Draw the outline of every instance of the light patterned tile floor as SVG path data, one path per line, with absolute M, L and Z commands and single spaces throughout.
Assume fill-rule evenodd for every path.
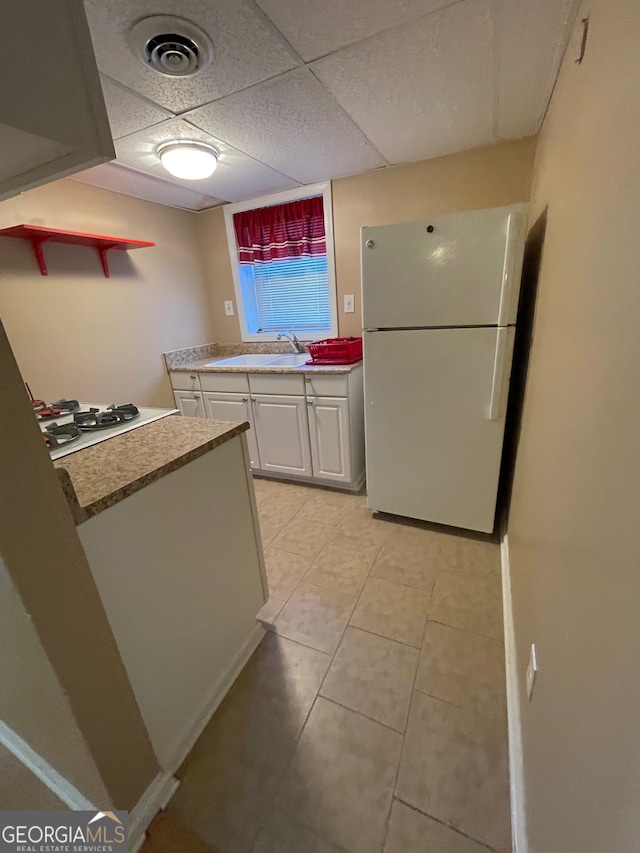
M 217 853 L 475 853 L 510 850 L 507 749 L 499 547 L 492 541 L 429 526 L 373 517 L 363 496 L 263 479 L 254 480 L 272 596 L 259 615 L 269 632 L 215 715 L 181 770 L 182 783 L 167 812 Z

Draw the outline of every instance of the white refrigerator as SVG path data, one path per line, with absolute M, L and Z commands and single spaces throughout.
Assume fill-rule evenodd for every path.
M 365 390 L 365 418 L 368 504 L 374 510 L 484 532 L 493 531 L 526 227 L 526 204 L 430 218 L 414 222 L 362 228 L 361 243 Z

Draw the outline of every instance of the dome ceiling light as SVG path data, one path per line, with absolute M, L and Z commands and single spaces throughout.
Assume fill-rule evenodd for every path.
M 184 140 L 166 142 L 158 147 L 157 154 L 164 168 L 173 176 L 186 180 L 200 180 L 210 177 L 216 169 L 219 156 L 219 152 L 212 146 L 203 142 Z

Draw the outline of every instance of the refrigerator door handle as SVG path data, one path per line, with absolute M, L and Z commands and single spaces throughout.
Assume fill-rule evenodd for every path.
M 510 322 L 509 313 L 512 292 L 516 271 L 515 267 L 516 255 L 516 246 L 519 236 L 521 215 L 519 211 L 514 211 L 509 214 L 507 225 L 507 232 L 505 244 L 505 252 L 503 265 L 502 280 L 498 318 L 498 325 L 503 326 Z
M 494 361 L 488 419 L 492 421 L 496 421 L 500 418 L 502 399 L 502 395 L 504 384 L 504 374 L 508 345 L 509 327 L 497 327 L 496 347 Z

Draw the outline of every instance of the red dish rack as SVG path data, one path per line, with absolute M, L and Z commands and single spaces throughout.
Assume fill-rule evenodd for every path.
M 334 338 L 317 341 L 306 345 L 312 359 L 305 363 L 311 365 L 332 364 L 352 364 L 362 359 L 363 342 L 361 337 L 350 337 L 346 338 Z

